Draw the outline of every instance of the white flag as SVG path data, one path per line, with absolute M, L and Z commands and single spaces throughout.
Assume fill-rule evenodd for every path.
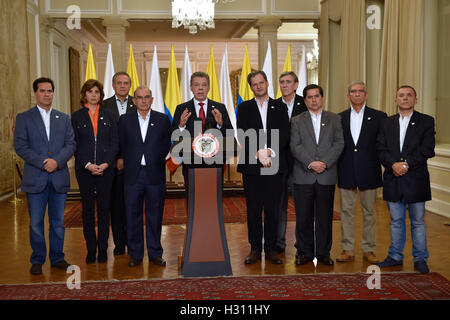
M 299 84 L 296 93 L 301 96 L 303 95 L 303 90 L 307 85 L 307 69 L 306 58 L 305 47 L 303 44 L 302 49 L 302 56 L 299 68 L 298 76 L 299 80 Z
M 115 73 L 111 48 L 111 44 L 109 44 L 108 47 L 107 59 L 105 72 L 104 79 L 104 99 L 106 99 L 114 95 L 115 93 L 112 84 L 112 79 Z
M 268 93 L 269 97 L 273 98 L 275 97 L 274 95 L 272 71 L 272 61 L 271 48 L 270 39 L 268 42 L 268 46 L 265 59 L 264 61 L 263 70 L 265 73 L 268 79 L 269 85 L 268 89 Z
M 194 96 L 190 88 L 190 78 L 192 74 L 192 72 L 188 54 L 188 49 L 186 44 L 185 47 L 185 54 L 184 63 L 181 76 L 180 83 L 180 93 L 181 101 L 184 102 L 192 99 Z
M 164 107 L 164 103 L 161 84 L 157 54 L 157 45 L 154 46 L 154 51 L 152 65 L 151 75 L 149 85 L 150 90 L 152 91 L 153 101 L 151 109 L 163 113 L 165 113 Z
M 235 131 L 235 136 L 237 140 L 236 121 L 236 115 L 234 107 L 233 96 L 232 94 L 230 78 L 228 64 L 228 59 L 227 44 L 226 44 L 221 66 L 219 85 L 220 87 L 221 101 L 226 106 L 231 123 Z

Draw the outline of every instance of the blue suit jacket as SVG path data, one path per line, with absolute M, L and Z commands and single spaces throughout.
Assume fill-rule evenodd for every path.
M 145 155 L 147 175 L 151 185 L 160 185 L 166 183 L 165 159 L 169 151 L 171 143 L 170 140 L 170 121 L 167 115 L 156 111 L 150 110 L 150 118 L 145 141 L 143 141 L 141 134 L 137 111 L 137 109 L 120 116 L 119 125 L 120 157 L 124 159 L 124 184 L 133 184 L 136 182 L 140 168 L 142 155 Z
M 16 153 L 23 159 L 25 163 L 22 184 L 22 191 L 30 193 L 40 193 L 47 185 L 49 178 L 56 192 L 63 193 L 70 191 L 70 177 L 66 162 L 73 156 L 76 146 L 72 126 L 68 115 L 54 109 L 52 109 L 50 116 L 50 140 L 48 140 L 43 120 L 37 107 L 37 105 L 29 110 L 17 115 L 14 133 L 14 145 Z M 52 173 L 48 173 L 44 168 L 43 161 L 47 158 L 52 158 L 58 163 L 58 167 L 56 171 Z

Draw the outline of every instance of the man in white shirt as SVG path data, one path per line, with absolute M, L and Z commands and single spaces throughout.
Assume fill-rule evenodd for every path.
M 167 115 L 150 109 L 153 101 L 152 92 L 148 88 L 140 86 L 136 90 L 134 96 L 137 110 L 129 112 L 119 118 L 119 139 L 124 165 L 124 190 L 127 224 L 127 238 L 128 252 L 130 256 L 129 266 L 134 267 L 140 265 L 144 256 L 144 234 L 142 213 L 145 205 L 145 213 L 146 229 L 145 233 L 148 256 L 150 262 L 159 266 L 165 266 L 166 262 L 163 258 L 163 249 L 161 243 L 161 233 L 166 187 L 165 159 L 170 147 L 170 121 Z
M 330 112 L 323 110 L 323 90 L 319 85 L 312 84 L 304 87 L 303 95 L 309 112 L 304 112 L 291 120 L 291 132 L 290 149 L 295 160 L 293 169 L 294 195 L 296 214 L 296 245 L 297 251 L 295 263 L 300 266 L 312 261 L 315 256 L 319 262 L 331 267 L 334 263 L 330 256 L 330 252 L 332 244 L 332 225 L 335 187 L 337 180 L 337 161 L 342 151 L 344 144 L 340 116 Z
M 411 224 L 411 236 L 413 244 L 412 254 L 415 268 L 421 273 L 429 273 L 427 262 L 429 255 L 427 248 L 425 218 L 425 202 L 431 200 L 431 193 L 430 178 L 427 165 L 427 159 L 434 157 L 435 133 L 434 118 L 413 110 L 418 101 L 415 89 L 405 84 L 398 89 L 395 100 L 399 113 L 383 120 L 377 140 L 377 148 L 379 159 L 385 168 L 383 183 L 383 198 L 387 203 L 391 217 L 390 229 L 391 243 L 388 254 L 385 260 L 377 265 L 383 268 L 403 265 L 403 251 L 406 239 L 406 210 L 408 210 Z
M 44 220 L 47 206 L 48 204 L 49 227 L 49 256 L 52 268 L 67 269 L 69 265 L 64 259 L 65 255 L 63 251 L 65 231 L 64 224 L 64 212 L 67 193 L 70 189 L 70 177 L 66 162 L 73 156 L 75 149 L 75 143 L 73 131 L 69 116 L 52 108 L 52 104 L 54 92 L 54 82 L 48 78 L 39 78 L 34 81 L 33 86 L 37 106 L 17 115 L 14 133 L 14 146 L 17 154 L 24 160 L 25 164 L 22 186 L 22 191 L 26 192 L 30 219 L 30 242 L 32 249 L 30 273 L 34 275 L 42 274 L 42 266 L 46 259 L 47 251 L 44 230 Z
M 364 260 L 371 264 L 379 262 L 375 256 L 376 240 L 375 235 L 376 217 L 375 212 L 376 190 L 382 185 L 381 166 L 377 156 L 376 143 L 381 121 L 387 117 L 385 113 L 371 108 L 365 105 L 368 97 L 366 85 L 361 81 L 354 81 L 348 87 L 347 97 L 350 103 L 350 108 L 340 113 L 345 143 L 344 149 L 339 159 L 338 166 L 338 185 L 340 189 L 340 214 L 342 235 L 341 239 L 342 253 L 336 258 L 336 262 L 346 262 L 354 260 L 354 221 L 357 192 L 359 190 L 363 221 L 362 248 Z

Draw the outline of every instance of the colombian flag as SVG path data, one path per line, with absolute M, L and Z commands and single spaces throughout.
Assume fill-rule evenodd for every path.
M 172 44 L 171 51 L 170 62 L 169 66 L 168 75 L 166 86 L 166 90 L 164 102 L 165 104 L 165 112 L 169 117 L 172 123 L 176 107 L 178 105 L 181 103 L 179 84 L 177 72 L 176 63 L 174 52 L 174 47 Z
M 245 53 L 242 67 L 240 83 L 239 88 L 237 101 L 236 114 L 237 114 L 239 104 L 243 102 L 244 101 L 252 99 L 254 96 L 253 91 L 251 91 L 250 87 L 247 81 L 248 74 L 252 73 L 251 72 L 251 68 L 248 53 L 248 47 L 246 44 L 245 49 Z

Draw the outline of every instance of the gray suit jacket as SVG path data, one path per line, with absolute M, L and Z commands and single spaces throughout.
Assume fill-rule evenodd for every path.
M 70 177 L 67 165 L 67 161 L 73 156 L 76 146 L 74 138 L 74 134 L 69 116 L 59 111 L 52 109 L 50 116 L 50 140 L 48 140 L 44 123 L 37 107 L 37 105 L 29 110 L 17 115 L 14 133 L 14 145 L 16 153 L 25 161 L 21 190 L 28 193 L 41 193 L 50 180 L 57 193 L 67 193 L 70 189 Z M 48 173 L 44 168 L 43 161 L 47 158 L 52 158 L 58 163 L 58 167 L 56 171 L 52 173 Z
M 293 171 L 293 182 L 296 184 L 313 184 L 317 181 L 320 185 L 331 185 L 336 184 L 338 180 L 337 169 L 337 162 L 344 147 L 344 140 L 340 116 L 330 112 L 322 111 L 321 125 L 319 138 L 319 142 L 317 145 L 312 122 L 310 112 L 304 112 L 299 115 L 291 119 L 291 135 L 290 146 L 291 152 L 295 160 Z M 308 167 L 312 161 L 321 161 L 325 163 L 328 168 L 322 174 L 316 174 Z

